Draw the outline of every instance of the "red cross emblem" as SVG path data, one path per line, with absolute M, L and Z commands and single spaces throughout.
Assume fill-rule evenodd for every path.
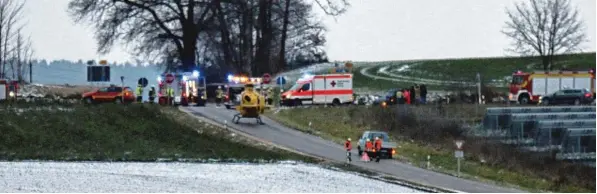
M 336 83 L 337 82 L 333 81 L 330 83 L 332 87 L 335 87 Z

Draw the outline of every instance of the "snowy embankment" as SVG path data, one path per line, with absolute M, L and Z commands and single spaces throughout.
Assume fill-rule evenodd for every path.
M 318 166 L 291 162 L 272 164 L 213 164 L 179 163 L 111 163 L 90 162 L 82 163 L 60 162 L 0 162 L 0 190 L 4 192 L 119 192 L 123 193 L 140 192 L 225 192 L 229 193 L 250 192 L 302 192 L 319 193 L 342 192 L 373 192 L 412 193 L 420 191 L 381 181 L 365 178 L 357 174 L 327 169 Z
M 91 91 L 98 87 L 86 85 L 49 85 L 39 84 L 33 83 L 35 84 L 28 84 L 20 86 L 19 90 L 17 93 L 18 96 L 23 97 L 45 97 L 49 95 L 56 98 L 61 97 L 66 97 L 74 95 L 79 95 L 85 92 Z

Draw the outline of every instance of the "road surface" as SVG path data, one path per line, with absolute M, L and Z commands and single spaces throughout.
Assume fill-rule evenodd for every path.
M 209 104 L 205 107 L 183 107 L 184 110 L 197 116 L 201 116 L 216 122 L 224 124 L 226 121 L 228 126 L 256 137 L 262 139 L 305 153 L 341 162 L 346 161 L 346 156 L 342 146 L 330 141 L 286 127 L 266 117 L 261 117 L 266 125 L 258 125 L 255 119 L 243 118 L 238 125 L 231 122 L 233 115 L 237 113 L 235 110 L 229 110 L 222 107 L 216 107 L 212 104 Z M 371 170 L 381 172 L 395 176 L 401 179 L 410 181 L 421 184 L 426 185 L 464 192 L 487 193 L 492 193 L 497 192 L 502 193 L 519 192 L 526 192 L 518 189 L 504 187 L 458 178 L 453 176 L 435 172 L 420 168 L 407 164 L 401 163 L 395 160 L 383 160 L 379 163 L 365 163 L 359 161 L 355 150 L 353 154 L 353 160 L 352 164 L 361 167 Z

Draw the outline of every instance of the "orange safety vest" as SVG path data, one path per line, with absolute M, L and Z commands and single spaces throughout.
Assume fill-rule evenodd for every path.
M 366 151 L 371 151 L 373 149 L 373 145 L 371 141 L 367 141 L 365 145 Z
M 345 144 L 345 149 L 349 151 L 352 149 L 352 146 L 350 141 L 346 141 Z
M 375 149 L 377 150 L 381 150 L 382 144 L 382 143 L 381 139 L 379 139 L 375 141 Z

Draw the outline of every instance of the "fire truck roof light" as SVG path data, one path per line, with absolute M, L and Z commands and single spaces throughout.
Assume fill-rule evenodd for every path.
M 227 79 L 229 82 L 233 80 L 234 78 L 234 76 L 229 74 L 227 77 Z
M 183 75 L 182 78 L 183 81 L 187 81 L 188 79 L 189 78 L 185 75 Z
M 196 78 L 198 78 L 200 75 L 199 71 L 196 70 L 192 72 L 192 76 Z
M 160 76 L 158 76 L 157 79 L 158 82 L 162 82 L 162 77 Z

